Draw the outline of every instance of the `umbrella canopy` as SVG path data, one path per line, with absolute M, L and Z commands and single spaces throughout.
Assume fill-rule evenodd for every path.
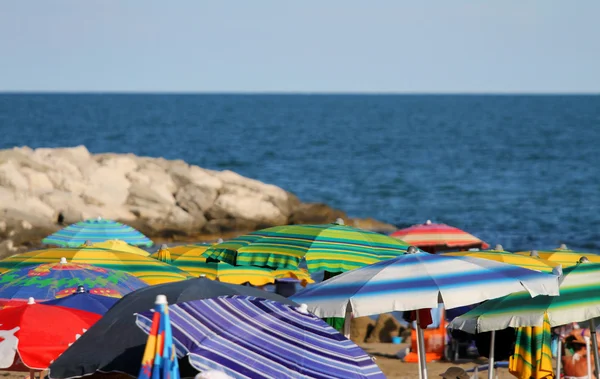
M 251 287 L 235 285 L 211 280 L 206 278 L 200 278 L 142 288 L 125 296 L 116 304 L 92 327 L 51 365 L 49 374 L 51 378 L 62 379 L 82 376 L 92 374 L 97 370 L 105 372 L 123 372 L 135 377 L 139 374 L 145 345 L 147 340 L 147 335 L 135 326 L 135 318 L 133 314 L 146 311 L 154 306 L 156 295 L 165 294 L 169 303 L 173 303 L 231 295 L 245 295 L 266 298 L 287 304 L 298 306 L 294 302 L 281 296 Z M 186 363 L 179 362 L 182 376 L 193 376 L 198 372 Z
M 170 312 L 173 334 L 182 356 L 188 355 L 191 365 L 201 371 L 215 369 L 224 372 L 234 378 L 385 378 L 382 372 L 368 355 L 358 346 L 321 320 L 303 309 L 259 298 L 242 296 L 228 296 L 217 298 L 179 303 L 170 307 Z M 137 323 L 146 333 L 151 329 L 152 312 L 144 312 L 137 315 Z
M 106 240 L 108 241 L 94 243 L 90 245 L 93 247 L 107 249 L 115 251 L 135 254 L 143 256 L 149 256 L 150 253 L 140 248 L 127 243 L 127 242 L 120 240 Z
M 262 267 L 297 269 L 302 258 L 306 259 L 309 272 L 327 271 L 334 272 L 342 272 L 351 270 L 386 259 L 394 257 L 406 251 L 408 245 L 402 241 L 377 233 L 338 224 L 329 224 L 325 225 L 293 225 L 279 226 L 256 231 L 210 247 L 205 251 L 204 256 L 234 265 L 250 265 Z
M 554 268 L 561 265 L 558 263 L 549 261 L 538 257 L 526 256 L 504 251 L 488 250 L 482 251 L 468 251 L 443 253 L 443 255 L 454 256 L 463 256 L 486 259 L 492 260 L 518 266 L 529 269 L 546 272 L 551 272 L 556 269 Z
M 560 285 L 560 296 L 539 296 L 532 299 L 526 292 L 520 292 L 486 302 L 466 313 L 457 317 L 450 323 L 449 328 L 462 330 L 470 333 L 474 333 L 504 329 L 508 327 L 542 326 L 546 312 L 551 327 L 559 326 L 573 322 L 585 321 L 600 316 L 600 264 L 582 263 L 564 270 Z
M 80 246 L 89 241 L 93 243 L 111 240 L 120 240 L 135 246 L 152 246 L 153 242 L 147 237 L 135 229 L 127 225 L 111 220 L 100 218 L 90 219 L 70 225 L 43 239 L 42 243 L 51 245 L 75 247 Z
M 562 265 L 564 267 L 574 266 L 579 262 L 582 257 L 586 257 L 591 263 L 600 263 L 600 255 L 580 252 L 564 249 L 555 249 L 557 250 L 541 251 L 536 250 L 517 252 L 516 254 L 525 256 L 538 257 L 554 263 Z
M 485 249 L 490 248 L 488 244 L 476 237 L 460 229 L 444 224 L 436 224 L 429 220 L 425 223 L 416 225 L 403 229 L 397 231 L 391 234 L 392 237 L 400 239 L 409 244 L 422 248 L 438 248 L 442 249 L 453 248 L 463 248 L 476 247 Z
M 442 301 L 447 309 L 473 304 L 523 290 L 527 290 L 530 297 L 542 294 L 558 295 L 558 276 L 539 272 L 495 261 L 476 258 L 418 253 L 404 254 L 396 258 L 376 263 L 359 269 L 344 273 L 304 289 L 291 297 L 294 301 L 308 304 L 309 310 L 319 317 L 344 317 L 349 304 L 355 317 L 366 316 L 396 311 L 404 311 L 437 307 Z
M 148 337 L 138 378 L 145 379 L 180 379 L 178 363 L 172 335 L 172 329 L 169 314 L 167 301 L 165 295 L 158 295 L 157 297 L 155 310 L 148 331 Z
M 303 286 L 314 282 L 306 270 L 302 269 L 286 269 L 274 270 L 269 268 L 253 266 L 236 266 L 210 258 L 203 257 L 204 252 L 211 246 L 207 245 L 186 245 L 172 248 L 162 248 L 154 256 L 158 259 L 164 261 L 169 258 L 171 264 L 178 268 L 191 274 L 192 276 L 197 277 L 204 275 L 208 278 L 234 284 L 243 284 L 248 283 L 255 286 L 262 286 L 274 283 L 276 279 L 289 278 L 298 279 Z
M 52 305 L 38 304 L 31 298 L 28 304 L 0 309 L 0 315 L 1 325 L 0 336 L 2 340 L 0 344 L 0 369 L 20 370 L 43 370 L 75 341 L 102 316 L 100 315 L 75 309 Z M 17 363 L 17 353 L 22 363 Z
M 177 259 L 183 255 L 186 255 L 187 257 L 192 259 L 192 264 L 196 262 L 195 258 L 202 257 L 204 253 L 210 246 L 205 244 L 192 244 L 188 245 L 184 245 L 169 247 L 166 245 L 161 245 L 161 248 L 156 252 L 150 255 L 152 258 L 157 259 L 162 261 L 166 261 L 166 259 L 173 260 Z
M 516 342 L 514 354 L 510 359 L 509 366 L 509 372 L 519 379 L 554 379 L 554 372 L 552 362 L 552 358 L 551 341 L 552 337 L 550 324 L 545 316 L 543 325 L 535 327 L 526 327 L 518 328 L 516 334 Z
M 118 298 L 98 295 L 87 292 L 83 286 L 80 286 L 75 293 L 64 297 L 46 301 L 41 304 L 47 305 L 53 305 L 80 310 L 103 315 L 118 301 Z
M 77 291 L 78 286 L 84 285 L 92 291 L 114 297 L 120 297 L 137 289 L 147 286 L 145 282 L 122 271 L 112 270 L 87 264 L 77 263 L 69 263 L 63 258 L 55 263 L 47 263 L 10 270 L 0 275 L 0 301 L 19 299 L 26 301 L 30 296 L 40 301 L 63 297 L 73 293 Z
M 159 284 L 182 280 L 189 278 L 189 274 L 175 267 L 151 258 L 134 254 L 111 251 L 111 250 L 88 247 L 83 247 L 79 248 L 61 248 L 40 250 L 32 251 L 7 257 L 0 262 L 0 273 L 3 273 L 10 269 L 26 267 L 42 263 L 51 263 L 59 261 L 64 256 L 70 263 L 84 263 L 91 264 L 95 266 L 115 270 L 124 271 L 140 279 L 150 285 Z

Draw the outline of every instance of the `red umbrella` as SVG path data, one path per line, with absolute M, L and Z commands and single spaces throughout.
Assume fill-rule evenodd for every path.
M 8 307 L 0 310 L 0 369 L 11 371 L 21 371 L 44 370 L 78 338 L 97 321 L 102 317 L 98 314 L 60 306 L 37 304 L 31 297 L 28 303 L 20 306 Z
M 485 249 L 490 248 L 488 244 L 476 237 L 460 229 L 444 224 L 434 224 L 429 219 L 426 223 L 411 226 L 411 227 L 399 230 L 390 235 L 393 237 L 402 240 L 411 245 L 416 246 L 426 251 L 433 253 L 437 250 L 450 249 L 457 249 L 478 248 Z

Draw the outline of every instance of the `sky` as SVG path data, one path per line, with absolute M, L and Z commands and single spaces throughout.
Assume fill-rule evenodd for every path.
M 509 0 L 471 1 L 458 0 L 402 1 L 307 0 L 299 1 L 269 0 L 236 1 L 218 0 L 211 1 L 193 0 L 164 1 L 145 0 L 0 0 L 0 91 L 115 92 L 207 92 L 402 93 L 600 93 L 600 0 Z

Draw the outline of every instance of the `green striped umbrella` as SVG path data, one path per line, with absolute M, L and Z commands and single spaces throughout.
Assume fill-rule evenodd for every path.
M 600 264 L 586 262 L 564 269 L 560 285 L 560 296 L 539 296 L 532 298 L 528 292 L 520 292 L 486 302 L 466 313 L 456 318 L 450 323 L 449 328 L 462 330 L 471 333 L 501 330 L 509 327 L 542 326 L 544 321 L 544 314 L 548 314 L 548 321 L 552 327 L 574 322 L 586 321 L 600 316 Z
M 109 220 L 99 217 L 95 219 L 90 219 L 72 224 L 43 239 L 41 243 L 52 245 L 67 247 L 77 247 L 81 246 L 87 242 L 96 243 L 104 242 L 110 240 L 120 240 L 134 246 L 145 246 L 149 247 L 154 244 L 150 239 L 135 229 L 127 225 L 111 220 Z
M 297 268 L 301 260 L 305 257 L 309 272 L 325 271 L 334 272 L 344 272 L 380 261 L 393 258 L 405 252 L 409 246 L 405 242 L 382 234 L 338 224 L 328 224 L 326 225 L 290 225 L 273 227 L 261 230 L 212 246 L 204 252 L 204 257 L 210 257 L 234 265 L 250 265 L 275 268 Z

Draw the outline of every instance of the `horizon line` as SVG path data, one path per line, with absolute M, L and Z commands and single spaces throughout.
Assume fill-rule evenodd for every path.
M 45 90 L 36 90 L 32 91 L 26 90 L 0 90 L 0 95 L 304 95 L 308 96 L 344 95 L 352 96 L 361 95 L 383 96 L 390 95 L 402 95 L 406 96 L 415 95 L 438 96 L 448 95 L 469 96 L 595 96 L 600 95 L 600 91 L 597 92 L 587 91 L 540 92 L 536 91 L 522 92 L 500 91 L 479 92 L 473 91 L 442 91 L 438 92 L 420 91 L 405 92 L 397 91 L 368 91 L 364 92 L 342 91 L 159 91 L 121 91 L 117 90 L 101 91 L 92 90 L 88 91 L 68 90 L 63 91 Z

